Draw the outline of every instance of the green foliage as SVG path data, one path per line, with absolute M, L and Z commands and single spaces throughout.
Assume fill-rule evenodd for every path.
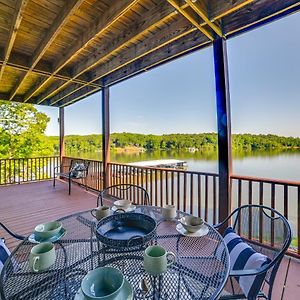
M 23 158 L 37 156 L 37 155 L 42 156 L 53 154 L 53 148 L 51 144 L 49 144 L 44 134 L 49 119 L 46 114 L 37 111 L 37 109 L 31 104 L 26 104 L 4 101 L 0 101 L 0 158 Z
M 217 143 L 218 139 L 216 133 L 182 134 L 170 134 L 160 135 L 128 133 L 124 132 L 125 133 L 112 133 L 110 138 L 112 150 L 119 148 L 134 147 L 146 150 L 172 150 L 176 151 L 192 149 L 199 151 L 207 151 L 210 149 L 217 149 Z M 283 137 L 269 134 L 267 135 L 240 134 L 234 134 L 232 137 L 232 147 L 234 151 L 253 151 L 258 150 L 269 151 L 273 149 L 285 149 L 300 148 L 300 138 L 288 137 Z M 96 134 L 83 136 L 75 135 L 66 136 L 65 140 L 66 144 L 66 153 L 71 153 L 96 152 L 102 150 L 102 135 L 94 135 Z M 52 143 L 54 149 L 58 151 L 58 137 L 51 137 L 47 140 Z

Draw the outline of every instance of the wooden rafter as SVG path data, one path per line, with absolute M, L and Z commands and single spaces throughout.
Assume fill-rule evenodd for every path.
M 142 42 L 136 45 L 130 47 L 125 56 L 121 58 L 116 57 L 106 62 L 92 72 L 91 73 L 92 82 L 96 81 L 110 73 L 115 71 L 124 66 L 129 64 L 134 61 L 151 53 L 183 37 L 196 30 L 192 25 L 183 18 L 180 18 L 172 23 L 170 26 L 166 27 L 160 31 L 152 37 L 146 39 Z M 74 86 L 71 86 L 62 91 L 65 97 L 77 90 L 82 88 L 83 86 L 76 85 L 78 86 L 74 90 Z M 51 97 L 50 103 L 54 104 L 61 99 L 57 96 Z
M 162 24 L 173 16 L 178 13 L 171 7 L 169 6 L 165 0 L 163 0 L 159 6 L 145 14 L 142 20 L 133 24 L 125 33 L 122 32 L 119 37 L 115 38 L 113 42 L 106 43 L 98 49 L 97 54 L 95 54 L 76 66 L 72 72 L 74 75 L 71 79 L 76 79 L 84 73 L 88 71 L 107 59 L 115 53 L 124 47 L 128 45 L 138 39 L 141 35 L 146 33 L 160 24 Z M 39 103 L 41 103 L 47 99 L 53 96 L 70 84 L 73 80 L 70 80 L 62 85 L 55 84 L 40 97 Z M 183 4 L 185 8 L 188 4 Z
M 101 87 L 101 85 L 93 83 L 80 79 L 75 79 L 69 76 L 62 74 L 57 74 L 52 77 L 55 79 L 63 81 L 70 81 L 70 80 L 75 83 L 88 85 L 90 86 L 97 87 Z M 47 78 L 52 75 L 51 74 L 49 70 L 37 69 L 32 69 L 31 72 L 42 77 L 42 78 L 46 77 Z M 13 64 L 9 62 L 5 64 L 6 66 L 14 69 L 20 71 L 24 72 L 28 72 L 30 69 L 29 67 Z M 0 61 L 0 66 L 3 66 L 5 62 L 4 61 Z
M 11 52 L 17 35 L 17 33 L 23 17 L 23 12 L 28 2 L 28 0 L 17 0 L 16 2 L 15 13 L 12 20 L 11 25 L 10 31 L 8 36 L 8 40 L 4 52 L 4 60 L 2 65 L 0 69 L 0 83 L 1 81 L 5 67 L 10 57 Z
M 118 58 L 105 64 L 93 72 L 91 76 L 93 79 L 89 82 L 95 82 L 104 76 L 105 76 L 120 69 L 138 59 L 145 56 L 154 51 L 159 49 L 167 44 L 172 42 L 177 39 L 179 39 L 184 35 L 188 34 L 198 28 L 194 27 L 187 31 L 181 35 L 170 34 L 170 31 L 161 32 L 165 37 L 169 34 L 173 38 L 162 44 L 158 37 L 156 40 L 159 44 L 155 46 L 153 42 L 146 41 L 139 46 L 134 46 L 131 56 L 130 54 L 126 55 L 127 61 L 122 62 Z M 85 87 L 85 85 L 72 85 L 71 87 L 64 90 L 56 96 L 52 97 L 48 104 L 54 105 L 63 99 L 70 96 L 72 93 L 76 93 L 81 89 Z M 43 101 L 50 97 L 48 92 L 42 96 Z M 188 4 L 183 5 L 185 6 L 181 6 L 181 9 L 185 9 L 188 5 Z M 239 10 L 242 6 L 237 5 L 235 10 Z M 145 51 L 145 43 L 149 49 L 149 51 Z M 204 22 L 199 25 L 203 26 L 207 23 Z M 59 86 L 57 86 L 52 90 L 59 89 Z M 220 17 L 216 16 L 213 18 L 216 20 Z M 175 30 L 179 24 L 173 26 Z M 38 99 L 38 103 L 42 103 L 39 97 Z M 235 11 L 231 8 L 230 8 L 231 13 Z M 142 53 L 138 53 L 140 48 Z M 227 12 L 222 12 L 223 15 Z M 154 38 L 152 40 L 156 41 Z
M 36 49 L 31 60 L 30 69 L 21 76 L 18 81 L 13 90 L 11 91 L 10 100 L 12 100 L 16 94 L 23 82 L 40 60 L 49 47 L 57 36 L 66 23 L 68 22 L 70 18 L 82 3 L 85 0 L 70 0 L 65 2 L 66 4 L 60 13 L 56 18 L 50 29 L 46 34 L 42 41 Z
M 75 58 L 77 54 L 85 48 L 92 41 L 98 36 L 99 36 L 109 28 L 116 22 L 125 14 L 135 5 L 141 0 L 123 0 L 121 1 L 115 1 L 115 4 L 108 9 L 104 14 L 100 16 L 96 23 L 91 26 L 87 31 L 83 32 L 81 37 L 77 40 L 75 44 L 71 46 L 68 52 L 61 56 L 55 64 L 54 69 L 50 77 L 42 81 L 31 89 L 25 96 L 24 101 L 28 101 L 32 96 L 51 80 L 52 76 L 56 74 L 71 61 Z
M 176 0 L 167 0 L 174 8 L 188 20 L 201 32 L 210 40 L 213 41 L 214 39 L 214 38 L 211 33 L 204 28 L 202 26 L 193 16 L 184 9 L 180 7 L 180 6 Z
M 152 53 L 145 57 L 140 58 L 139 60 L 132 63 L 105 77 L 108 85 L 110 85 L 122 80 L 140 73 L 152 68 L 160 64 L 176 58 L 182 56 L 188 52 L 197 50 L 210 45 L 210 41 L 208 41 L 198 30 L 193 30 L 193 32 L 170 44 L 164 46 L 161 50 L 159 55 L 155 52 Z M 74 93 L 75 97 L 71 95 L 65 97 L 54 105 L 58 106 L 66 106 L 85 97 L 85 93 L 87 92 L 91 95 L 96 90 L 91 87 L 85 87 L 84 89 L 78 90 Z M 181 43 L 182 40 L 185 43 Z
M 222 33 L 221 29 L 208 18 L 201 8 L 197 2 L 193 2 L 192 0 L 185 0 L 188 5 L 197 13 L 210 28 L 220 37 L 224 36 L 222 34 Z

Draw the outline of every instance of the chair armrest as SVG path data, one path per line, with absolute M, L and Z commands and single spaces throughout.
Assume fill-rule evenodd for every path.
M 10 230 L 2 223 L 0 221 L 0 226 L 8 233 L 15 238 L 19 240 L 24 240 L 27 238 L 23 236 L 18 234 L 14 233 Z
M 247 276 L 258 275 L 267 272 L 268 268 L 269 268 L 269 264 L 266 264 L 268 265 L 262 267 L 258 269 L 254 269 L 236 270 L 230 270 L 229 276 Z

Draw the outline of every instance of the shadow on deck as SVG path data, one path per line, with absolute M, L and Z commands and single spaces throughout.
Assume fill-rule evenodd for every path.
M 27 184 L 4 186 L 0 186 L 0 221 L 7 225 L 14 232 L 24 235 L 29 235 L 37 224 L 57 219 L 64 216 L 80 211 L 91 209 L 96 206 L 97 193 L 88 192 L 75 184 L 72 185 L 72 192 L 70 196 L 68 194 L 68 184 L 58 180 L 55 189 L 52 185 L 52 181 L 46 181 Z M 272 299 L 277 300 L 296 300 L 300 299 L 300 260 L 288 257 L 285 257 L 281 265 L 275 282 Z M 8 246 L 11 250 L 19 243 L 15 239 L 10 237 L 0 229 L 0 237 L 4 236 Z

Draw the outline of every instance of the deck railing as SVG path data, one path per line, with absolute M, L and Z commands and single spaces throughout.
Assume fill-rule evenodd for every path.
M 111 181 L 111 185 L 126 183 L 136 184 L 145 188 L 148 192 L 150 197 L 150 201 L 152 205 L 161 206 L 168 204 L 173 204 L 180 210 L 202 217 L 212 223 L 216 223 L 218 207 L 217 203 L 218 195 L 217 191 L 218 175 L 213 173 L 208 173 L 169 169 L 163 168 L 137 167 L 114 163 L 109 163 L 109 169 Z
M 103 165 L 101 161 L 97 161 L 88 159 L 84 159 L 85 161 L 89 161 L 90 162 L 87 179 L 87 184 L 88 188 L 99 191 L 103 189 Z M 62 172 L 67 172 L 69 169 L 70 164 L 71 166 L 71 160 L 74 159 L 78 160 L 78 158 L 74 158 L 65 156 L 62 161 L 63 169 L 62 167 Z M 80 184 L 82 183 L 82 179 L 77 179 L 79 180 L 74 180 L 76 181 Z
M 141 185 L 148 191 L 152 205 L 162 206 L 166 204 L 173 204 L 180 210 L 202 217 L 210 223 L 214 224 L 218 222 L 218 174 L 162 168 L 140 167 L 130 166 L 125 164 L 113 163 L 109 163 L 110 184 L 129 183 Z M 294 237 L 292 243 L 290 251 L 293 255 L 300 256 L 300 242 L 298 237 L 300 237 L 300 182 L 295 182 L 243 176 L 231 175 L 232 191 L 232 209 L 245 204 L 261 204 L 274 208 L 283 214 L 289 221 L 292 227 Z M 54 167 L 59 165 L 59 157 L 55 156 L 53 157 L 40 157 L 24 159 L 4 159 L 0 160 L 0 185 L 51 179 L 53 176 Z M 103 189 L 103 166 L 101 161 L 89 160 L 90 162 L 87 184 L 89 188 L 99 191 Z M 63 163 L 64 167 L 63 171 L 68 171 L 68 167 L 71 163 L 72 157 L 63 157 Z M 257 237 L 259 241 L 263 237 Z
M 11 184 L 17 184 L 27 182 L 45 180 L 53 177 L 53 171 L 55 166 L 59 165 L 59 157 L 55 156 L 49 157 L 41 157 L 27 158 L 5 159 L 0 159 L 0 185 Z

